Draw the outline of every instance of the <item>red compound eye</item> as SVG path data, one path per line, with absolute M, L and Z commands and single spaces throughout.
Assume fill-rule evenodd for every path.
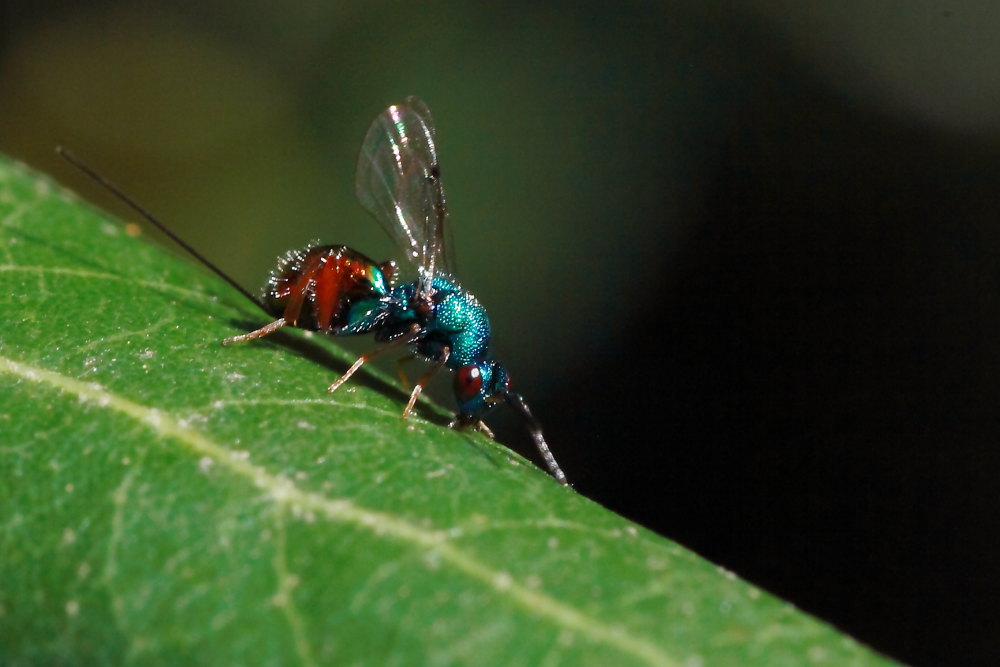
M 455 376 L 454 385 L 454 389 L 457 397 L 462 401 L 467 401 L 476 397 L 482 389 L 483 381 L 480 369 L 475 365 L 467 365 L 458 369 Z

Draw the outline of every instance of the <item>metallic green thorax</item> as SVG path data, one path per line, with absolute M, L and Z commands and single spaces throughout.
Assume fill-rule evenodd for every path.
M 407 283 L 392 290 L 390 298 L 395 305 L 378 337 L 387 338 L 382 332 L 391 332 L 396 327 L 409 327 L 414 321 L 421 326 L 415 345 L 417 353 L 431 360 L 439 360 L 447 347 L 449 353 L 445 366 L 454 371 L 473 366 L 477 368 L 482 380 L 482 387 L 469 395 L 456 390 L 460 419 L 477 420 L 493 405 L 486 400 L 506 389 L 508 382 L 507 374 L 500 365 L 491 360 L 490 338 L 491 330 L 486 310 L 471 293 L 463 289 L 450 278 L 436 276 L 431 283 L 433 308 L 424 316 L 413 306 L 419 286 L 418 282 Z
M 490 354 L 490 324 L 486 311 L 474 296 L 451 280 L 443 277 L 435 277 L 431 284 L 434 307 L 429 315 L 420 322 L 424 334 L 418 345 L 418 351 L 424 356 L 434 359 L 441 355 L 441 348 L 446 346 L 451 350 L 447 366 L 452 369 L 486 360 Z M 417 282 L 405 284 L 394 290 L 392 294 L 408 305 L 395 316 L 402 320 L 421 319 L 415 310 L 409 307 L 417 288 Z

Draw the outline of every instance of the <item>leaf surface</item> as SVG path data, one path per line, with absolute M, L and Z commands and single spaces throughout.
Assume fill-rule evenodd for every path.
M 427 405 L 408 424 L 399 418 L 405 394 L 381 375 L 367 374 L 332 396 L 323 390 L 352 360 L 333 340 L 290 330 L 256 342 L 223 348 L 218 340 L 264 323 L 263 315 L 215 277 L 146 242 L 42 176 L 6 160 L 0 162 L 0 479 L 0 660 L 5 664 L 466 664 L 515 665 L 879 664 L 885 660 L 824 624 L 574 493 L 498 443 L 443 427 L 445 412 Z

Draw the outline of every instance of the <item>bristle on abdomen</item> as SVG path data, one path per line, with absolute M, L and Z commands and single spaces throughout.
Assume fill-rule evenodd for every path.
M 278 265 L 271 275 L 265 288 L 263 299 L 272 315 L 284 318 L 288 324 L 310 330 L 325 332 L 335 332 L 349 325 L 350 308 L 355 302 L 383 298 L 387 293 L 387 286 L 378 264 L 367 257 L 343 245 L 326 245 L 290 251 L 280 258 Z

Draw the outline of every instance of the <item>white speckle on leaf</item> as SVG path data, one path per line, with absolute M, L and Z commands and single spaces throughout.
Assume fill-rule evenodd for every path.
M 661 558 L 653 556 L 651 556 L 646 559 L 646 567 L 651 571 L 660 571 L 666 569 L 668 564 L 667 561 Z
M 625 533 L 631 537 L 635 537 L 638 536 L 638 530 L 635 526 L 629 525 L 625 527 Z
M 225 402 L 221 400 L 217 400 L 212 403 L 212 408 L 218 410 L 222 410 L 225 406 Z
M 532 574 L 526 577 L 525 582 L 526 586 L 533 589 L 537 589 L 541 587 L 542 583 L 541 579 L 538 575 Z
M 228 381 L 233 382 L 237 382 L 246 379 L 245 375 L 238 372 L 230 372 L 225 377 Z
M 294 493 L 294 485 L 286 478 L 279 476 L 274 481 L 269 490 L 271 496 L 275 501 L 280 503 L 286 501 Z M 298 505 L 293 505 L 292 512 L 297 516 L 301 516 L 301 512 L 302 508 Z
M 356 387 L 353 386 L 349 386 L 343 390 L 346 393 L 351 394 L 356 393 Z
M 558 635 L 557 642 L 562 646 L 570 646 L 574 643 L 575 637 L 573 632 L 565 629 L 560 631 Z
M 298 481 L 303 481 L 307 479 L 308 478 L 308 474 L 304 471 L 297 471 L 294 476 L 295 480 Z
M 685 667 L 703 667 L 704 663 L 704 658 L 698 654 L 694 654 L 689 656 L 684 660 L 683 665 Z
M 695 612 L 695 607 L 690 601 L 686 601 L 681 604 L 681 612 L 686 616 L 692 616 Z
M 447 467 L 443 467 L 436 470 L 426 473 L 425 477 L 429 479 L 441 477 L 447 474 Z
M 61 540 L 62 545 L 69 545 L 73 544 L 76 540 L 76 534 L 74 530 L 70 528 L 66 528 L 63 532 Z
M 154 349 L 150 348 L 146 348 L 139 354 L 139 358 L 147 360 L 152 359 L 156 353 Z
M 126 456 L 121 458 L 121 463 L 122 465 L 127 466 L 131 464 L 131 460 L 130 457 Z
M 547 541 L 547 545 L 550 549 L 554 549 L 558 548 L 559 544 L 559 539 L 556 537 L 550 537 Z
M 504 591 L 509 589 L 513 582 L 512 577 L 507 572 L 499 572 L 494 578 L 494 586 L 500 591 Z
M 315 462 L 317 465 L 321 465 L 325 464 L 327 460 L 325 456 L 321 456 L 316 458 Z
M 65 611 L 68 616 L 73 617 L 77 616 L 79 612 L 80 608 L 79 602 L 75 600 L 70 600 L 65 603 Z
M 72 483 L 69 483 L 65 485 L 64 489 L 66 493 L 72 493 L 75 487 Z
M 204 474 L 208 474 L 215 462 L 213 459 L 207 456 L 202 456 L 198 461 L 198 466 L 200 471 Z
M 230 453 L 230 457 L 235 460 L 242 461 L 248 461 L 250 458 L 250 452 L 247 450 L 235 450 Z
M 747 594 L 749 598 L 755 600 L 760 597 L 760 590 L 755 587 L 751 587 L 747 589 Z
M 158 410 L 154 408 L 155 409 L 150 409 L 148 413 L 145 418 L 145 421 L 153 427 L 158 429 L 162 424 L 162 419 L 160 414 Z
M 317 427 L 313 424 L 307 421 L 303 420 L 299 420 L 296 424 L 297 428 L 305 430 L 316 430 Z
M 734 572 L 728 570 L 720 566 L 716 570 L 727 579 L 730 580 L 735 580 L 736 576 Z
M 423 561 L 426 567 L 431 570 L 439 570 L 441 563 L 440 553 L 435 550 L 429 550 L 424 554 Z
M 816 645 L 809 648 L 808 651 L 808 656 L 812 662 L 822 662 L 826 661 L 828 657 L 826 649 L 824 647 Z
M 78 578 L 83 579 L 87 578 L 91 572 L 92 568 L 89 563 L 85 562 L 81 562 L 77 569 L 77 574 Z

